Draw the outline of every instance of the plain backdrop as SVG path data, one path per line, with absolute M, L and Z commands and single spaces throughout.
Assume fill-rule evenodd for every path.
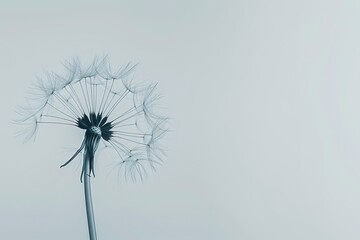
M 31 84 L 46 71 L 61 70 L 64 61 L 74 56 L 89 60 L 96 54 L 108 54 L 115 66 L 131 61 L 140 63 L 135 78 L 151 82 L 157 82 L 165 112 L 171 117 L 171 131 L 165 142 L 167 153 L 163 166 L 141 183 L 126 183 L 107 162 L 98 158 L 97 175 L 93 182 L 93 199 L 99 240 L 245 240 L 360 239 L 360 32 L 359 23 L 360 1 L 302 0 L 282 1 L 253 0 L 225 1 L 202 0 L 104 1 L 4 1 L 0 2 L 0 130 L 1 148 L 0 169 L 0 239 L 84 240 L 88 237 L 82 185 L 79 181 L 80 161 L 62 169 L 59 168 L 80 144 L 81 137 L 56 127 L 41 128 L 36 140 L 25 144 L 13 135 L 18 129 L 11 123 L 17 105 L 22 102 Z

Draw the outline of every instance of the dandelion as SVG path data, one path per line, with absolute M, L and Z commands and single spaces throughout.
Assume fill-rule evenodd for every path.
M 21 118 L 16 121 L 25 128 L 21 133 L 26 141 L 34 138 L 41 125 L 50 124 L 66 127 L 75 127 L 84 131 L 84 136 L 78 149 L 61 167 L 65 167 L 75 159 L 78 155 L 82 153 L 82 168 L 80 176 L 80 180 L 84 185 L 85 200 L 89 235 L 91 240 L 97 240 L 90 184 L 90 178 L 95 176 L 95 154 L 100 144 L 113 151 L 125 177 L 134 180 L 143 179 L 146 175 L 148 169 L 155 170 L 156 165 L 160 164 L 164 155 L 160 142 L 166 132 L 167 118 L 161 117 L 155 109 L 159 96 L 156 92 L 156 84 L 134 84 L 132 74 L 136 65 L 130 63 L 112 71 L 107 57 L 94 59 L 91 64 L 85 66 L 77 59 L 65 62 L 66 74 L 48 73 L 45 79 L 38 79 L 37 84 L 32 88 L 34 92 L 27 98 L 27 106 L 22 107 L 18 112 Z

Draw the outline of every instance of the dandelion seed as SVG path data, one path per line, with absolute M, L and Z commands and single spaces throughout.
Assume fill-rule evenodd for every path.
M 161 164 L 164 153 L 161 149 L 160 141 L 167 131 L 167 119 L 158 115 L 154 109 L 159 96 L 156 92 L 156 85 L 137 85 L 132 81 L 131 74 L 137 65 L 129 63 L 113 71 L 110 66 L 108 58 L 103 58 L 95 58 L 91 64 L 84 66 L 76 58 L 63 64 L 67 71 L 64 75 L 53 73 L 48 73 L 45 79 L 38 78 L 37 84 L 32 88 L 34 92 L 29 96 L 26 106 L 20 108 L 18 112 L 20 117 L 16 122 L 25 128 L 19 133 L 23 135 L 25 142 L 35 137 L 40 125 L 48 124 L 79 128 L 84 130 L 84 137 L 77 151 L 60 167 L 64 167 L 71 163 L 81 152 L 83 156 L 83 162 L 80 179 L 84 186 L 90 240 L 96 239 L 95 221 L 92 206 L 90 183 L 90 176 L 95 177 L 95 154 L 101 142 L 115 152 L 124 176 L 133 180 L 142 179 L 147 175 L 147 169 L 155 170 L 155 166 Z

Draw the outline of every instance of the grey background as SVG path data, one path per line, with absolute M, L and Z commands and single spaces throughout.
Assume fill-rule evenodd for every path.
M 64 1 L 53 3 L 46 1 L 1 1 L 0 6 L 0 60 L 1 76 L 0 101 L 1 107 L 0 234 L 2 239 L 87 239 L 87 233 L 82 187 L 79 181 L 79 163 L 60 170 L 60 166 L 80 143 L 81 139 L 71 133 L 52 127 L 41 129 L 35 142 L 24 144 L 13 135 L 17 128 L 10 124 L 16 105 L 22 101 L 30 84 L 45 71 L 61 69 L 61 62 L 75 55 L 88 59 L 96 54 L 109 53 L 114 64 L 121 64 L 131 60 L 140 63 L 136 78 L 148 81 L 157 81 L 166 111 L 172 118 L 171 127 L 173 131 L 167 139 L 168 156 L 163 166 L 143 183 L 125 183 L 106 162 L 98 164 L 96 180 L 92 183 L 99 239 L 209 240 L 270 239 L 360 239 L 360 147 L 360 93 L 360 54 L 359 1 L 202 1 L 198 0 L 176 1 L 155 0 L 147 1 Z

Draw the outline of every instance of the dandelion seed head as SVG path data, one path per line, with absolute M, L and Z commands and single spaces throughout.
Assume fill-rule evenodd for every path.
M 154 166 L 161 161 L 163 155 L 160 149 L 160 141 L 167 131 L 167 120 L 156 111 L 157 104 L 160 97 L 156 92 L 156 84 L 137 84 L 132 76 L 137 64 L 128 63 L 117 68 L 112 68 L 107 57 L 95 57 L 90 64 L 84 65 L 78 58 L 74 58 L 64 63 L 65 73 L 46 73 L 45 78 L 38 78 L 36 85 L 32 88 L 33 92 L 28 97 L 27 104 L 19 109 L 19 118 L 15 121 L 23 127 L 22 135 L 26 141 L 34 137 L 42 124 L 51 124 L 60 127 L 76 127 L 85 131 L 83 142 L 78 150 L 62 167 L 68 165 L 79 153 L 87 151 L 93 162 L 95 153 L 100 142 L 108 149 L 112 149 L 116 153 L 116 158 L 125 176 L 133 180 L 145 178 L 148 167 L 154 171 Z M 94 174 L 94 166 L 92 161 L 90 168 Z

